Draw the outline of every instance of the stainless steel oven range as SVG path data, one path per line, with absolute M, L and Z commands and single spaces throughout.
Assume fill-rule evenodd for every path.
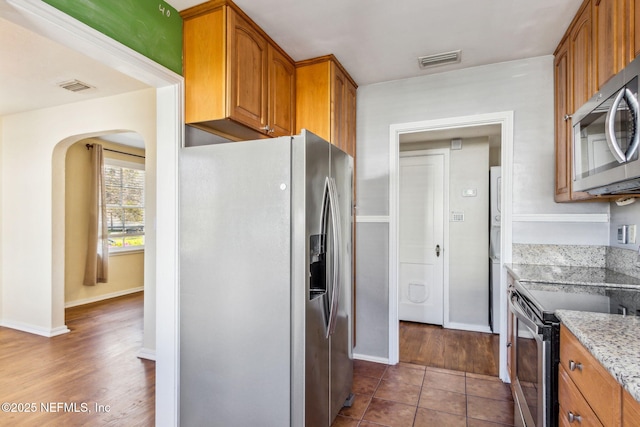
M 610 287 L 549 284 L 517 281 L 509 289 L 509 312 L 512 317 L 513 327 L 513 335 L 509 340 L 512 346 L 512 361 L 515 378 L 511 378 L 515 407 L 515 425 L 527 427 L 556 427 L 558 423 L 558 408 L 559 319 L 554 314 L 557 309 L 636 315 L 640 307 L 640 290 Z

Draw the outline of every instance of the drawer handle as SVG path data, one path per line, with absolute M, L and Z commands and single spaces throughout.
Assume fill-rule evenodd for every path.
M 575 420 L 577 423 L 581 423 L 582 419 L 580 415 L 574 413 L 569 411 L 568 414 L 568 421 L 569 423 L 573 423 Z
M 574 371 L 577 369 L 582 372 L 583 366 L 581 363 L 577 363 L 572 360 L 570 360 L 569 363 L 569 367 L 570 371 Z

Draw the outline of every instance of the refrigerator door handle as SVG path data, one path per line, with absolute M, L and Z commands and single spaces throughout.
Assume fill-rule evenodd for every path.
M 331 213 L 333 249 L 333 264 L 330 309 L 329 319 L 326 336 L 327 338 L 334 333 L 336 324 L 340 292 L 341 256 L 341 249 L 342 242 L 340 216 L 340 211 L 338 203 L 338 196 L 336 184 L 334 179 L 326 177 L 326 188 L 328 195 L 329 208 Z

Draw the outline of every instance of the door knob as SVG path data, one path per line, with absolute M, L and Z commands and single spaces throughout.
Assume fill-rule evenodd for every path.
M 440 245 L 436 245 L 435 252 L 436 250 L 436 256 L 439 257 L 440 253 Z

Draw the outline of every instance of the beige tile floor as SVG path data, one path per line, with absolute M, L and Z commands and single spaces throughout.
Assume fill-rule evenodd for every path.
M 354 364 L 354 376 L 353 391 L 356 396 L 352 408 L 343 408 L 331 427 L 497 427 L 513 425 L 513 402 L 509 386 L 495 377 L 402 363 L 394 366 L 356 360 Z

